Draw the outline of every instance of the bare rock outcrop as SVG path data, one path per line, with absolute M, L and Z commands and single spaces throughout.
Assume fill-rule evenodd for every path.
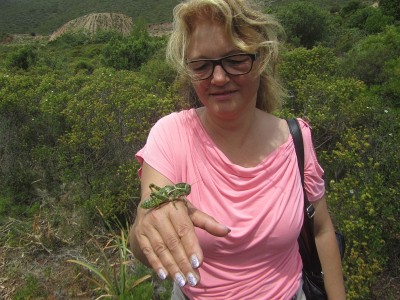
M 57 30 L 50 36 L 50 40 L 54 40 L 62 35 L 67 32 L 82 31 L 86 32 L 90 34 L 97 32 L 99 30 L 110 31 L 112 30 L 117 31 L 127 36 L 132 30 L 133 26 L 133 22 L 132 18 L 123 14 L 115 13 L 92 13 L 87 15 L 77 18 L 68 22 L 62 26 Z

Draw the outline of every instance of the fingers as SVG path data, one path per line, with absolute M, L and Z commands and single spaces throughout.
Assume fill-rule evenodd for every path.
M 188 208 L 189 214 L 194 226 L 202 229 L 215 236 L 222 237 L 226 236 L 231 230 L 226 226 L 220 223 L 214 219 L 214 218 L 207 214 L 197 209 L 192 205 L 188 202 Z
M 203 258 L 203 253 L 194 230 L 195 226 L 203 229 L 213 235 L 221 237 L 225 236 L 231 231 L 225 225 L 221 224 L 210 216 L 198 210 L 189 202 L 185 205 L 184 201 L 177 201 L 174 203 L 169 203 L 159 208 L 148 211 L 138 217 L 138 224 L 134 225 L 135 236 L 141 250 L 150 266 L 157 272 L 160 278 L 165 279 L 168 275 L 181 287 L 187 284 L 194 286 L 198 283 L 200 279 L 199 274 L 196 269 L 201 265 Z
M 137 239 L 140 244 L 141 249 L 151 267 L 156 271 L 161 279 L 165 279 L 169 275 L 181 287 L 187 284 L 194 286 L 199 282 L 199 274 L 195 269 L 199 267 L 202 255 L 201 249 L 194 231 L 194 226 L 187 213 L 187 209 L 184 203 L 175 203 L 175 207 L 173 204 L 168 204 L 158 209 L 151 210 L 144 216 L 139 227 L 141 228 L 140 237 Z

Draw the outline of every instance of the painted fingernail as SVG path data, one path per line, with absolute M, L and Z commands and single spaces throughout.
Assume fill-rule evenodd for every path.
M 200 266 L 200 262 L 197 256 L 197 255 L 194 254 L 190 257 L 191 265 L 193 268 L 198 268 Z
M 190 286 L 196 286 L 198 282 L 198 281 L 194 274 L 192 273 L 188 273 L 187 275 L 187 279 Z
M 164 270 L 163 269 L 159 269 L 158 274 L 158 275 L 161 280 L 165 280 L 167 277 L 167 276 Z
M 183 287 L 186 283 L 186 281 L 184 277 L 181 273 L 177 273 L 175 276 L 175 282 L 181 287 Z

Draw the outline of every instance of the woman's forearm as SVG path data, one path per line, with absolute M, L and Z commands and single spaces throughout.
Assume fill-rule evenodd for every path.
M 340 300 L 342 299 L 346 299 L 344 286 L 343 275 L 339 250 L 338 248 L 334 230 L 333 229 L 329 231 L 322 232 L 316 236 L 316 243 L 319 256 L 321 263 L 322 268 L 324 275 L 324 280 L 326 291 L 327 291 L 328 299 L 336 299 Z
M 314 219 L 314 225 L 315 239 L 319 257 L 324 275 L 324 281 L 327 294 L 329 300 L 341 300 L 346 299 L 342 268 L 340 255 L 335 234 L 335 230 L 328 210 L 325 197 L 323 197 L 319 200 L 313 203 L 316 211 Z

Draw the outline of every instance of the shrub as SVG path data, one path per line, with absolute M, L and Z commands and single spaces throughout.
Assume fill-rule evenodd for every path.
M 103 58 L 105 66 L 114 68 L 118 70 L 137 70 L 150 59 L 156 52 L 159 49 L 165 44 L 165 40 L 162 38 L 148 36 L 147 28 L 144 24 L 142 28 L 137 24 L 135 29 L 129 37 L 123 38 L 114 38 L 106 45 L 103 51 Z
M 400 32 L 398 28 L 392 26 L 387 28 L 384 32 L 375 35 L 371 35 L 359 41 L 346 55 L 343 59 L 339 69 L 346 75 L 357 78 L 363 81 L 368 85 L 378 85 L 384 83 L 385 79 L 384 71 L 385 63 L 393 59 L 397 59 L 400 52 Z
M 398 1 L 396 0 L 380 0 L 379 3 L 380 8 L 382 9 L 385 14 L 389 16 L 393 16 L 396 20 L 400 20 L 400 6 Z
M 368 34 L 373 34 L 378 33 L 384 31 L 385 27 L 389 25 L 393 24 L 395 18 L 384 15 L 380 9 L 371 7 L 368 7 L 358 10 L 351 16 L 349 18 L 347 22 L 349 27 L 355 27 L 359 29 L 363 30 Z
M 329 26 L 328 21 L 330 17 L 328 12 L 318 7 L 311 3 L 303 1 L 291 3 L 278 11 L 278 16 L 284 27 L 290 42 L 297 46 L 302 46 L 307 48 L 311 48 L 319 42 L 323 41 L 327 34 Z
M 25 71 L 29 69 L 32 65 L 33 66 L 37 59 L 37 54 L 34 48 L 30 46 L 26 46 L 16 50 L 15 52 L 11 53 L 7 59 L 6 66 L 7 68 L 12 69 L 21 69 Z

